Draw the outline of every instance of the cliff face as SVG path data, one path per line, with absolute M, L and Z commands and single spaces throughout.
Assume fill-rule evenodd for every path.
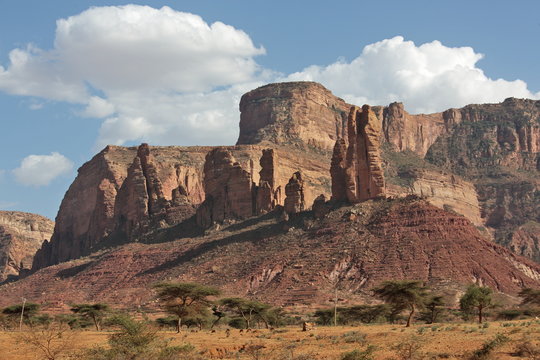
M 337 138 L 346 136 L 346 124 L 350 106 L 321 85 L 313 82 L 292 82 L 266 85 L 251 91 L 242 96 L 240 104 L 240 133 L 237 144 L 251 144 L 268 143 L 282 145 L 291 145 L 305 147 L 311 147 L 331 151 Z
M 502 243 L 509 244 L 514 229 L 528 221 L 539 221 L 538 151 L 540 147 L 538 119 L 540 102 L 510 99 L 501 104 L 474 105 L 430 115 L 410 115 L 399 102 L 386 107 L 367 107 L 365 111 L 347 104 L 319 84 L 307 82 L 265 85 L 244 95 L 241 101 L 240 133 L 237 146 L 209 147 L 156 147 L 144 145 L 138 148 L 109 146 L 80 168 L 78 176 L 66 194 L 59 211 L 53 237 L 36 255 L 33 268 L 37 269 L 88 254 L 106 245 L 142 239 L 154 230 L 175 226 L 196 215 L 200 226 L 207 227 L 226 219 L 234 221 L 269 212 L 279 205 L 285 205 L 286 187 L 292 174 L 301 171 L 304 208 L 309 209 L 317 195 L 359 201 L 386 193 L 393 195 L 414 194 L 425 196 L 431 203 L 466 216 L 477 226 L 487 226 Z M 337 185 L 330 185 L 333 177 Z M 221 190 L 226 183 L 226 194 Z
M 380 137 L 381 133 L 380 122 L 369 106 L 365 105 L 361 111 L 358 107 L 352 106 L 348 118 L 348 146 L 346 147 L 343 139 L 338 139 L 334 147 L 334 152 L 332 157 L 330 173 L 332 177 L 332 199 L 339 201 L 346 200 L 352 204 L 385 195 L 386 191 L 380 152 Z
M 466 178 L 475 185 L 481 209 L 481 215 L 485 224 L 494 234 L 495 240 L 506 245 L 514 241 L 514 231 L 519 231 L 519 227 L 528 222 L 540 222 L 540 138 L 540 101 L 514 99 L 510 98 L 499 104 L 471 105 L 452 111 L 455 125 L 449 133 L 439 137 L 426 154 L 426 159 L 437 166 L 449 170 Z M 534 242 L 524 246 L 525 237 L 517 235 L 522 245 L 511 247 L 522 254 L 530 254 L 529 249 L 534 248 Z
M 0 211 L 0 283 L 11 277 L 16 277 L 20 275 L 25 275 L 31 268 L 33 256 L 40 247 L 44 241 L 49 240 L 53 232 L 54 222 L 42 216 L 28 213 L 9 211 Z
M 325 157 L 300 150 L 276 146 L 273 150 L 260 146 L 198 147 L 155 147 L 144 144 L 137 148 L 109 146 L 80 168 L 78 175 L 63 199 L 57 218 L 54 235 L 37 253 L 33 265 L 33 270 L 89 254 L 102 247 L 140 239 L 154 230 L 174 226 L 192 217 L 204 200 L 208 199 L 199 212 L 199 224 L 204 227 L 226 219 L 236 220 L 269 211 L 278 205 L 284 205 L 285 196 L 284 189 L 293 173 L 302 169 L 306 186 L 304 197 L 308 208 L 312 204 L 315 196 L 322 193 L 329 194 L 329 176 L 320 175 L 328 173 L 329 164 Z M 223 190 L 224 175 L 219 172 L 225 170 L 228 183 L 228 195 L 224 197 L 214 194 Z M 209 207 L 211 211 L 203 214 L 209 203 L 215 200 L 219 202 Z

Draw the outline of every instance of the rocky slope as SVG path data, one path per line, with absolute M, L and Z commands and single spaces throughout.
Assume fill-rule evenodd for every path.
M 398 200 L 376 199 L 349 206 L 335 208 L 320 220 L 314 218 L 312 212 L 302 212 L 284 221 L 279 210 L 195 237 L 182 237 L 170 228 L 154 232 L 153 243 L 133 243 L 95 253 L 91 256 L 45 268 L 18 282 L 0 287 L 0 306 L 15 302 L 22 296 L 47 305 L 51 310 L 64 308 L 71 302 L 101 301 L 125 307 L 149 309 L 155 306 L 151 285 L 160 280 L 196 281 L 220 287 L 226 295 L 250 296 L 278 305 L 326 305 L 337 284 L 342 298 L 351 303 L 371 300 L 370 288 L 382 281 L 389 279 L 420 279 L 435 288 L 454 294 L 473 281 L 509 294 L 515 294 L 523 286 L 540 287 L 540 266 L 484 238 L 468 220 L 435 207 L 422 200 L 407 198 Z
M 28 213 L 11 211 L 0 211 L 0 282 L 23 275 L 29 271 L 31 267 L 33 257 L 44 241 L 49 240 L 53 232 L 54 222 L 42 216 Z

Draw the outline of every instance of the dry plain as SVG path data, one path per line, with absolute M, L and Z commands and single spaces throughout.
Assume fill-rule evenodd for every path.
M 482 326 L 471 323 L 447 323 L 431 325 L 419 324 L 406 329 L 401 325 L 374 325 L 326 327 L 319 327 L 304 333 L 297 327 L 288 327 L 270 330 L 258 329 L 249 332 L 231 329 L 228 337 L 225 329 L 219 329 L 214 332 L 206 330 L 195 332 L 185 330 L 179 334 L 166 331 L 158 332 L 162 337 L 170 340 L 171 344 L 178 345 L 187 343 L 192 344 L 204 359 L 286 359 L 290 360 L 327 359 L 340 359 L 344 353 L 357 349 L 363 351 L 370 345 L 374 346 L 373 359 L 470 359 L 473 353 L 500 333 L 510 339 L 496 349 L 485 358 L 494 359 L 518 359 L 518 345 L 529 341 L 537 350 L 540 346 L 540 320 L 518 321 L 492 322 Z M 39 358 L 23 343 L 16 343 L 17 332 L 0 332 L 0 360 L 27 360 Z M 77 352 L 96 345 L 105 345 L 111 332 L 73 331 L 66 334 L 75 345 Z M 532 355 L 521 354 L 521 358 L 538 359 L 540 354 Z

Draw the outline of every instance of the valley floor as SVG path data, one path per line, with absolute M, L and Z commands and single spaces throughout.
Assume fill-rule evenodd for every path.
M 470 323 L 449 323 L 430 325 L 421 324 L 406 328 L 401 325 L 367 325 L 352 327 L 319 327 L 304 333 L 297 327 L 288 327 L 271 330 L 259 329 L 249 332 L 231 329 L 228 337 L 225 329 L 219 329 L 213 333 L 207 330 L 196 332 L 185 330 L 179 334 L 164 331 L 159 334 L 176 345 L 190 343 L 202 354 L 204 359 L 303 360 L 311 359 L 341 359 L 344 353 L 357 349 L 361 351 L 366 350 L 370 345 L 374 345 L 373 359 L 450 359 L 454 358 L 471 359 L 474 352 L 492 340 L 499 334 L 506 336 L 508 340 L 488 354 L 490 359 L 517 359 L 519 345 L 528 342 L 540 350 L 540 320 L 524 321 L 492 322 L 482 326 Z M 31 352 L 26 344 L 16 343 L 17 332 L 0 332 L 0 360 L 27 360 L 36 358 L 36 354 Z M 97 345 L 105 345 L 110 332 L 83 331 L 85 332 L 72 332 L 66 335 L 79 351 Z M 538 359 L 538 352 L 536 357 L 521 355 L 525 358 Z

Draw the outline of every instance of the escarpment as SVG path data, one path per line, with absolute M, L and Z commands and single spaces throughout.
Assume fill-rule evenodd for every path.
M 540 144 L 538 101 L 510 99 L 500 104 L 471 105 L 434 114 L 408 114 L 401 103 L 361 108 L 346 103 L 319 84 L 307 81 L 265 85 L 244 95 L 240 103 L 240 130 L 237 146 L 173 146 L 107 147 L 79 169 L 78 175 L 63 199 L 51 240 L 44 243 L 34 258 L 33 270 L 90 254 L 100 248 L 132 241 L 144 241 L 155 233 L 190 221 L 205 229 L 215 224 L 228 224 L 270 212 L 286 203 L 289 180 L 297 171 L 301 174 L 289 188 L 293 204 L 288 208 L 293 212 L 308 210 L 318 196 L 356 203 L 378 197 L 416 194 L 439 207 L 464 216 L 501 242 L 526 255 L 536 253 L 534 239 L 523 231 L 513 236 L 528 222 L 539 222 L 539 178 L 540 161 L 537 154 Z M 318 209 L 325 213 L 324 201 L 318 201 Z M 303 191 L 293 196 L 292 185 Z
M 40 215 L 14 211 L 0 211 L 0 283 L 6 280 L 14 279 L 22 275 L 26 275 L 31 268 L 33 256 L 41 246 L 43 242 L 49 240 L 53 232 L 54 222 Z

